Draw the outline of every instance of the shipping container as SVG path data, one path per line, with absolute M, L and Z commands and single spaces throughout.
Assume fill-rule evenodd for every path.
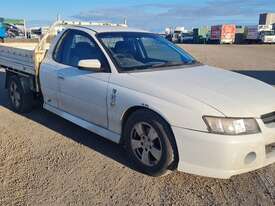
M 194 43 L 200 44 L 205 43 L 203 44 L 207 43 L 210 37 L 210 28 L 206 26 L 205 27 L 195 28 L 193 30 L 194 39 Z
M 232 24 L 228 25 L 220 25 L 212 26 L 211 29 L 211 37 L 210 37 L 212 42 L 223 44 L 225 43 L 229 44 L 233 44 L 235 40 L 236 28 L 236 26 Z

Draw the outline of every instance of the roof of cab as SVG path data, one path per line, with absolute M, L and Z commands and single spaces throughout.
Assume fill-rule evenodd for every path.
M 141 32 L 150 33 L 147 31 L 143 30 L 129 27 L 123 26 L 80 26 L 83 28 L 89 29 L 97 33 L 112 32 Z M 77 26 L 73 26 L 73 28 L 79 27 L 78 28 L 80 27 Z

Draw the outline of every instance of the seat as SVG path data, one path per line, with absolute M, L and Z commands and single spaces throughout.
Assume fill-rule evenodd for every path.
M 70 61 L 72 66 L 73 65 L 78 66 L 78 64 L 80 60 L 91 59 L 97 59 L 103 62 L 103 61 L 102 57 L 101 52 L 99 52 L 97 48 L 91 45 L 90 43 L 86 42 L 78 42 L 75 47 L 72 51 L 71 56 L 72 57 Z
M 124 41 L 118 41 L 115 46 L 114 48 L 114 52 L 116 55 L 121 54 L 126 55 L 124 56 L 128 56 L 130 55 L 132 57 L 136 58 L 136 54 L 137 55 L 135 47 L 132 41 L 127 41 L 128 40 Z

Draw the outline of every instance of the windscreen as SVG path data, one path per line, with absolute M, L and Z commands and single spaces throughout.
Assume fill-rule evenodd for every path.
M 196 62 L 194 58 L 192 57 L 182 49 L 171 43 L 162 37 L 158 35 L 148 33 L 130 32 L 114 32 L 112 33 L 102 33 L 97 35 L 98 38 L 102 43 L 108 51 L 118 65 L 120 70 L 125 71 L 151 69 L 163 67 L 168 67 L 191 64 L 195 64 Z
M 275 35 L 274 31 L 265 31 L 261 33 L 265 34 L 263 35 Z

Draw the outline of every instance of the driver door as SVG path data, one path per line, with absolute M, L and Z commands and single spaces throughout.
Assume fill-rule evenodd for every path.
M 59 101 L 58 105 L 59 109 L 68 113 L 74 116 L 82 119 L 102 127 L 107 128 L 107 103 L 106 103 L 108 83 L 110 75 L 108 62 L 103 53 L 94 40 L 90 35 L 82 31 L 76 30 L 69 30 L 61 40 L 54 53 L 55 65 L 58 69 L 57 76 L 59 88 L 58 97 Z M 90 70 L 85 70 L 78 68 L 79 61 L 86 59 L 98 59 L 101 63 L 102 67 L 100 72 Z

